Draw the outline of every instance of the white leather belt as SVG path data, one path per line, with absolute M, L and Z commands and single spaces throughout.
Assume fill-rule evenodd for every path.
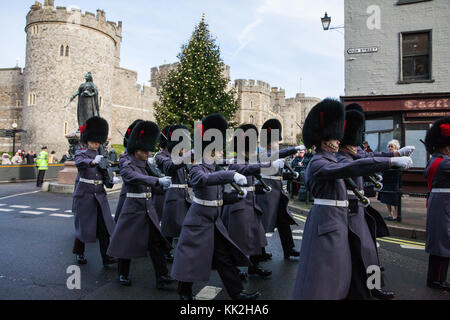
M 355 195 L 355 193 L 353 191 L 349 190 L 347 190 L 347 194 L 350 195 L 356 196 Z M 364 195 L 364 190 L 359 190 L 360 194 Z
M 80 177 L 79 182 L 80 182 L 96 185 L 103 184 L 103 181 L 101 180 L 92 180 L 81 178 Z
M 283 179 L 283 177 L 281 176 L 268 176 L 262 175 L 262 178 L 266 179 L 275 180 L 282 181 Z
M 188 187 L 188 185 L 186 184 L 172 184 L 168 187 L 170 188 L 174 188 L 187 189 Z
M 254 192 L 255 190 L 255 186 L 251 186 L 247 187 L 242 187 L 242 189 L 244 189 L 248 192 Z
M 316 199 L 318 198 L 314 199 L 314 204 L 317 205 L 322 205 L 340 207 L 348 207 L 348 201 L 346 200 L 339 200 L 321 199 Z
M 201 205 L 212 207 L 219 207 L 223 205 L 223 200 L 205 200 L 199 199 L 194 196 L 193 198 L 193 202 L 194 202 Z
M 148 199 L 153 195 L 150 193 L 128 193 L 127 192 L 126 197 L 131 198 L 143 198 Z
M 434 188 L 430 191 L 433 193 L 450 193 L 450 188 Z

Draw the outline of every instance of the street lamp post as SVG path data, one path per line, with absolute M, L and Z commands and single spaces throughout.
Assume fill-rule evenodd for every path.
M 15 121 L 12 125 L 13 131 L 12 129 L 13 145 L 13 150 L 12 152 L 14 157 L 15 151 L 15 137 L 17 130 L 18 125 Z
M 344 26 L 330 27 L 331 23 L 331 17 L 327 15 L 327 12 L 325 12 L 325 16 L 321 18 L 321 20 L 324 31 L 336 29 L 340 29 L 344 28 Z

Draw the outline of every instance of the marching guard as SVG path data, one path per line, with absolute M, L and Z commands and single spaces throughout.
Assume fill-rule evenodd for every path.
M 214 150 L 209 154 L 204 153 L 202 163 L 193 165 L 190 171 L 190 180 L 195 196 L 184 221 L 177 247 L 171 275 L 179 281 L 178 292 L 182 300 L 190 300 L 194 299 L 192 292 L 193 283 L 199 281 L 208 281 L 212 267 L 216 268 L 223 282 L 227 292 L 232 299 L 247 300 L 255 299 L 259 296 L 259 292 L 251 293 L 244 291 L 237 266 L 248 266 L 252 264 L 240 249 L 231 239 L 220 217 L 223 204 L 228 202 L 239 201 L 237 193 L 228 194 L 224 192 L 224 185 L 233 182 L 239 185 L 245 185 L 248 181 L 243 175 L 231 170 L 217 171 L 216 161 L 222 161 L 224 152 L 220 150 Z M 225 143 L 225 132 L 228 127 L 226 119 L 221 114 L 212 114 L 203 118 L 200 127 L 202 135 L 209 129 L 219 129 Z M 202 146 L 202 152 L 211 142 L 203 141 Z
M 80 138 L 81 142 L 87 145 L 87 149 L 77 151 L 75 155 L 75 164 L 78 170 L 77 181 L 73 195 L 73 206 L 72 210 L 75 216 L 75 227 L 76 235 L 72 252 L 76 255 L 77 263 L 86 265 L 87 261 L 84 255 L 85 247 L 85 243 L 96 242 L 97 237 L 99 241 L 100 252 L 105 266 L 118 262 L 106 254 L 110 239 L 110 235 L 113 233 L 115 224 L 111 214 L 106 192 L 104 186 L 106 182 L 103 178 L 103 175 L 98 166 L 103 157 L 98 151 L 99 147 L 106 142 L 108 136 L 109 128 L 108 122 L 104 119 L 99 117 L 92 117 L 86 121 L 85 125 L 80 130 L 81 136 Z M 118 183 L 119 179 L 115 177 L 113 183 Z M 108 184 L 109 189 L 113 186 Z
M 450 291 L 450 285 L 447 281 L 447 277 L 450 257 L 450 218 L 449 214 L 450 210 L 450 117 L 445 117 L 435 122 L 426 134 L 425 143 L 427 151 L 432 155 L 425 170 L 425 176 L 427 180 L 429 192 L 429 197 L 427 203 L 426 246 L 425 250 L 429 255 L 429 259 L 427 281 L 427 286 L 441 290 Z
M 291 257 L 299 257 L 299 251 L 295 250 L 295 246 L 290 225 L 298 225 L 292 216 L 288 206 L 289 200 L 289 196 L 287 192 L 283 187 L 283 180 L 293 179 L 294 177 L 290 174 L 283 174 L 284 160 L 276 163 L 283 164 L 279 167 L 276 175 L 263 175 L 262 177 L 264 182 L 273 190 L 267 194 L 260 194 L 256 195 L 256 201 L 260 208 L 263 208 L 262 220 L 266 233 L 274 232 L 275 227 L 277 228 L 282 246 L 285 260 Z M 279 143 L 282 139 L 282 127 L 280 122 L 276 119 L 270 119 L 263 124 L 262 129 L 267 130 L 267 154 L 270 155 L 271 151 L 279 148 Z M 280 160 L 296 153 L 300 148 L 300 146 L 279 150 L 278 156 Z M 272 130 L 278 129 L 279 137 L 272 143 Z M 262 260 L 266 260 L 271 259 L 271 255 L 263 249 Z
M 313 107 L 306 119 L 303 130 L 303 140 L 307 148 L 316 147 L 316 153 L 311 160 L 305 172 L 305 179 L 306 185 L 314 197 L 314 204 L 309 213 L 305 226 L 296 281 L 293 292 L 293 298 L 297 300 L 325 299 L 336 300 L 351 297 L 357 289 L 366 284 L 352 282 L 352 268 L 363 270 L 362 260 L 351 257 L 351 247 L 355 240 L 349 232 L 348 214 L 349 216 L 347 189 L 343 179 L 345 178 L 361 176 L 375 172 L 386 170 L 392 166 L 407 168 L 412 164 L 411 158 L 407 157 L 389 158 L 369 158 L 352 161 L 348 163 L 338 163 L 335 154 L 339 148 L 339 143 L 342 139 L 344 134 L 345 113 L 343 104 L 338 101 L 330 99 L 326 99 Z
M 272 272 L 259 267 L 259 263 L 263 248 L 267 245 L 267 241 L 263 224 L 261 218 L 263 211 L 256 201 L 256 194 L 265 194 L 269 191 L 263 188 L 261 184 L 255 184 L 256 180 L 255 175 L 260 175 L 262 167 L 270 167 L 271 163 L 258 163 L 252 164 L 249 162 L 252 155 L 256 160 L 257 152 L 257 143 L 251 145 L 248 138 L 244 137 L 246 133 L 252 130 L 257 138 L 257 127 L 250 124 L 239 126 L 242 131 L 242 135 L 235 136 L 235 152 L 241 152 L 241 157 L 236 158 L 227 170 L 234 170 L 239 173 L 246 176 L 248 183 L 243 187 L 247 192 L 246 197 L 242 200 L 233 204 L 224 205 L 222 215 L 222 219 L 226 227 L 231 238 L 246 255 L 249 256 L 252 266 L 248 266 L 248 274 L 253 275 L 255 274 L 264 277 L 270 276 Z M 239 158 L 245 159 L 245 164 L 237 164 Z M 244 147 L 244 150 L 237 150 L 240 145 Z M 274 161 L 275 166 L 282 161 Z M 241 144 L 237 140 L 242 140 Z
M 127 155 L 121 158 L 120 165 L 120 173 L 126 188 L 126 196 L 117 225 L 111 238 L 108 254 L 119 259 L 118 269 L 119 273 L 119 282 L 123 285 L 128 286 L 132 284 L 129 274 L 131 259 L 141 257 L 146 257 L 149 251 L 156 276 L 156 287 L 161 290 L 165 285 L 174 281 L 170 277 L 164 255 L 172 248 L 161 232 L 157 215 L 152 200 L 152 193 L 154 188 L 159 186 L 166 187 L 170 186 L 170 177 L 159 178 L 149 175 L 148 160 L 149 152 L 154 150 L 159 134 L 159 128 L 155 123 L 148 121 L 140 121 L 133 129 L 128 140 Z
M 170 158 L 170 153 L 167 148 L 168 141 L 167 139 L 168 133 L 170 126 L 165 126 L 161 132 L 160 139 L 160 151 L 155 155 L 154 160 L 158 169 L 163 173 L 163 168 L 162 163 L 165 158 Z M 154 205 L 159 221 L 161 221 L 164 207 L 165 197 L 166 190 L 161 188 L 157 188 L 155 192 L 153 199 Z
M 123 184 L 121 190 L 118 201 L 114 218 L 115 224 L 118 221 L 123 204 L 126 198 L 126 188 L 125 184 Z M 125 153 L 121 155 L 119 159 L 119 163 L 120 163 L 120 159 L 124 158 L 128 156 L 126 149 L 128 144 L 128 140 L 131 133 L 136 124 L 144 120 L 137 119 L 129 126 L 126 132 L 124 137 L 123 144 L 125 148 Z

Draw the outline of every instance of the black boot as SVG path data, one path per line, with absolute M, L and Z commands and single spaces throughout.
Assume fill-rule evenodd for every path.
M 434 281 L 432 282 L 428 282 L 427 285 L 429 287 L 442 290 L 445 291 L 450 292 L 450 284 L 447 282 Z
M 272 273 L 271 271 L 262 269 L 258 266 L 252 266 L 248 267 L 248 274 L 251 275 L 258 275 L 262 277 L 267 277 L 271 275 Z
M 103 258 L 103 265 L 106 266 L 114 264 L 118 262 L 118 259 L 107 256 Z
M 301 252 L 297 251 L 293 248 L 288 252 L 290 253 L 285 253 L 284 256 L 285 259 L 288 260 L 291 258 L 289 257 L 299 257 L 300 253 Z
M 371 293 L 374 298 L 381 300 L 386 300 L 393 299 L 395 296 L 394 292 L 382 290 L 380 289 L 374 289 L 370 291 L 372 292 Z
M 258 292 L 254 292 L 250 293 L 245 290 L 242 290 L 242 291 L 237 294 L 236 294 L 231 297 L 233 301 L 234 300 L 253 300 L 257 299 L 258 296 L 259 298 L 260 293 Z
M 87 264 L 87 260 L 84 256 L 84 254 L 79 254 L 81 255 L 76 255 L 77 264 L 82 265 Z
M 156 278 L 156 285 L 157 289 L 163 289 L 168 284 L 170 284 L 176 281 L 176 280 L 170 277 L 168 274 L 164 276 L 160 276 Z
M 124 275 L 120 275 L 119 278 L 119 283 L 124 286 L 130 286 L 131 284 L 131 279 L 129 279 L 125 276 Z

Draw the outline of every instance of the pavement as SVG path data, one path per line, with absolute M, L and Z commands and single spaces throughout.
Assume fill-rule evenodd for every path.
M 426 198 L 412 197 L 403 194 L 402 199 L 402 203 L 401 214 L 402 220 L 401 222 L 393 221 L 386 221 L 386 223 L 392 236 L 399 236 L 411 239 L 426 240 Z M 291 197 L 289 204 L 290 209 L 296 212 L 307 215 L 312 205 L 312 203 L 307 204 L 294 198 L 293 200 Z M 374 197 L 370 199 L 370 205 L 380 213 L 384 217 L 389 217 L 387 206 Z

